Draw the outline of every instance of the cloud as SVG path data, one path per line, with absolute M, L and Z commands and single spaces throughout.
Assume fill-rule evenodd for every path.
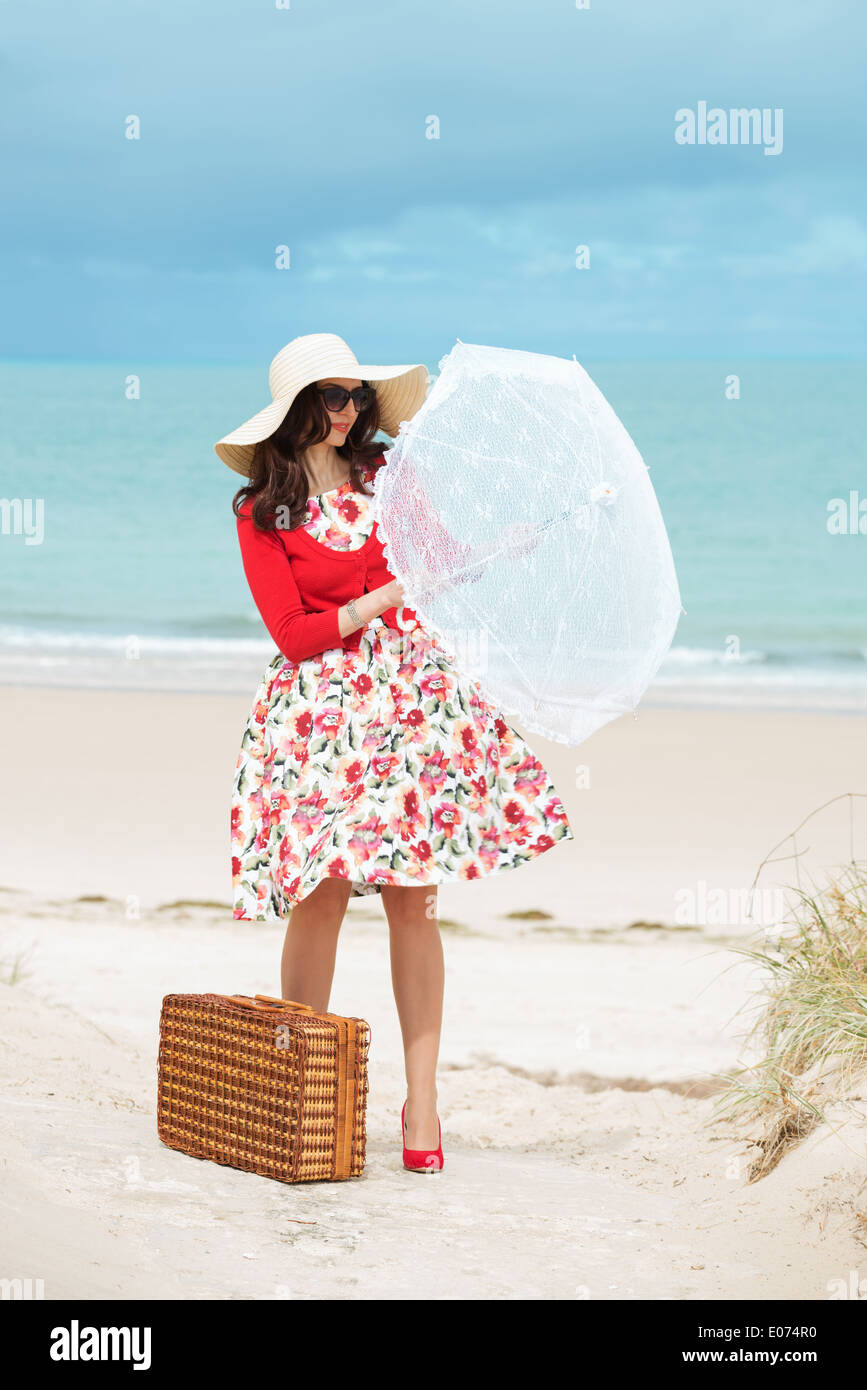
M 844 0 L 728 0 L 725 26 L 715 8 L 672 0 L 662 9 L 632 0 L 578 10 L 569 4 L 528 8 L 522 0 L 477 0 L 484 23 L 468 26 L 462 0 L 444 0 L 433 10 L 382 0 L 375 25 L 354 0 L 277 11 L 232 0 L 194 0 L 174 10 L 93 0 L 86 37 L 77 12 L 57 0 L 10 8 L 4 75 L 14 96 L 3 137 L 5 212 L 0 249 L 8 286 L 0 351 L 141 354 L 266 356 L 274 343 L 323 324 L 376 343 L 376 353 L 432 359 L 455 339 L 629 353 L 642 340 L 676 353 L 707 344 L 741 343 L 745 324 L 758 325 L 761 350 L 789 352 L 828 345 L 867 350 L 863 271 L 867 262 L 867 203 L 860 166 L 866 119 L 861 52 L 867 17 Z M 722 106 L 784 107 L 787 145 L 779 160 L 754 159 L 755 150 L 677 147 L 673 112 L 702 98 Z M 123 140 L 123 117 L 142 115 L 142 141 Z M 424 116 L 441 116 L 442 139 L 424 140 Z M 290 245 L 291 270 L 275 271 L 274 247 Z M 575 267 L 577 245 L 590 247 L 590 270 Z
M 720 263 L 740 278 L 754 278 L 800 276 L 829 276 L 867 271 L 867 227 L 858 217 L 841 214 L 812 218 L 804 236 L 785 245 L 770 246 L 761 252 L 734 252 L 720 256 Z

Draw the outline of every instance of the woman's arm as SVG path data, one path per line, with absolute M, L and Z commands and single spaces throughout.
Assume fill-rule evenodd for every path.
M 342 638 L 357 630 L 359 625 L 350 618 L 346 605 L 335 606 L 318 613 L 310 613 L 305 609 L 285 550 L 276 531 L 258 529 L 249 516 L 239 515 L 236 521 L 244 571 L 254 601 L 267 630 L 281 652 L 289 661 L 298 662 L 327 649 L 342 646 Z M 354 598 L 354 604 L 363 626 L 395 603 L 392 585 L 388 584 Z
M 371 591 L 366 591 L 361 595 L 352 600 L 355 609 L 362 620 L 362 627 L 391 607 L 402 604 L 403 600 L 403 592 L 397 582 L 393 580 Z M 349 616 L 348 607 L 344 605 L 338 609 L 341 636 L 345 636 L 357 630 L 359 626 Z

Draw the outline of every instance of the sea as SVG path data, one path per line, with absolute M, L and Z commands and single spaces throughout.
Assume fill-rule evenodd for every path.
M 0 364 L 0 502 L 30 499 L 29 527 L 7 506 L 0 517 L 0 682 L 7 684 L 251 694 L 273 651 L 243 576 L 231 500 L 242 481 L 215 456 L 212 443 L 268 403 L 266 371 L 252 366 L 8 361 Z M 867 712 L 867 369 L 850 361 L 726 361 L 582 363 L 622 420 L 648 466 L 671 542 L 684 609 L 672 648 L 644 697 L 645 705 Z

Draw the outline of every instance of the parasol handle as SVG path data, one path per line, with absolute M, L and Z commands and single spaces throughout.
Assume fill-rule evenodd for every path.
M 471 561 L 437 582 L 433 588 L 421 586 L 415 601 L 425 603 L 436 597 L 439 593 L 454 586 L 455 582 L 475 571 L 479 571 L 498 555 L 514 550 L 515 546 L 507 542 L 497 547 L 496 540 L 484 544 L 495 547 L 484 554 L 484 549 Z M 540 535 L 558 523 L 589 510 L 594 504 L 593 500 L 570 507 L 563 508 L 544 521 L 535 524 L 535 531 Z

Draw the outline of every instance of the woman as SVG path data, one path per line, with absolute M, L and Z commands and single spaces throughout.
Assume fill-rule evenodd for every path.
M 477 878 L 527 861 L 573 835 L 557 792 L 539 761 L 472 681 L 454 668 L 403 602 L 403 590 L 388 570 L 370 510 L 373 477 L 385 463 L 377 430 L 394 437 L 423 403 L 428 382 L 425 366 L 363 367 L 342 339 L 329 333 L 296 337 L 271 362 L 271 405 L 214 446 L 225 463 L 250 479 L 233 500 L 246 579 L 263 620 L 278 649 L 255 696 L 237 761 L 232 800 L 234 918 L 288 922 L 282 960 L 282 995 L 327 1012 L 340 927 L 350 896 L 380 892 L 389 927 L 392 979 L 404 1045 L 407 1094 L 402 1116 L 405 1167 L 434 1172 L 443 1165 L 436 1082 L 443 1002 L 443 955 L 436 913 L 438 883 Z M 431 510 L 426 521 L 446 544 L 453 544 Z M 483 551 L 462 546 L 467 558 L 484 563 Z

